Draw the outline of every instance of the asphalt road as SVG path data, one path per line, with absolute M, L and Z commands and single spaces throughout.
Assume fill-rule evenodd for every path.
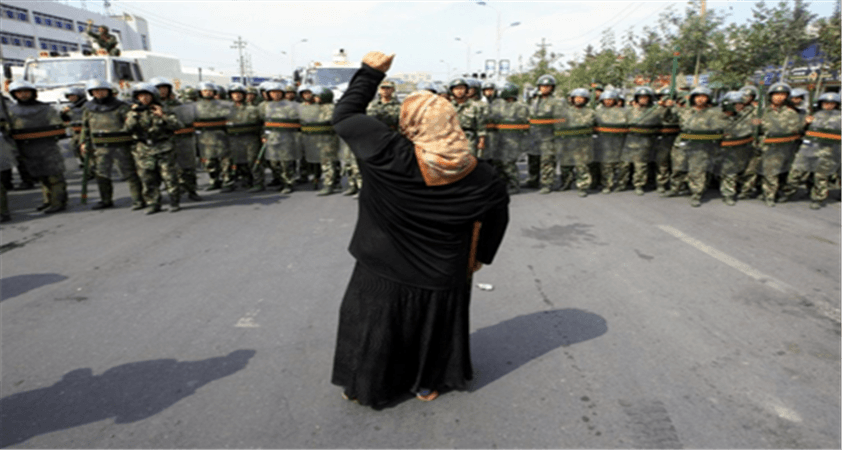
M 474 289 L 472 303 L 472 353 L 476 376 L 468 392 L 449 392 L 429 404 L 410 399 L 379 411 L 342 400 L 340 389 L 329 383 L 339 303 L 354 262 L 346 250 L 356 218 L 356 201 L 340 195 L 319 198 L 308 188 L 282 198 L 276 193 L 211 193 L 203 203 L 184 202 L 182 212 L 151 215 L 130 211 L 126 183 L 117 183 L 117 208 L 98 212 L 79 205 L 79 170 L 70 172 L 72 209 L 49 217 L 33 211 L 41 195 L 36 190 L 10 193 L 14 221 L 2 226 L 0 446 L 20 448 L 417 448 L 840 448 L 840 205 L 837 191 L 827 207 L 811 212 L 806 199 L 769 208 L 756 199 L 726 207 L 712 191 L 701 208 L 690 208 L 687 198 L 662 199 L 650 192 L 640 198 L 631 191 L 580 198 L 570 191 L 543 196 L 529 190 L 512 198 L 510 228 L 494 264 L 479 271 L 474 281 L 493 285 L 493 290 Z

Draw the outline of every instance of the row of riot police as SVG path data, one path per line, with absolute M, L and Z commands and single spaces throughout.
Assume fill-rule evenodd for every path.
M 483 100 L 470 107 L 462 99 L 464 87 L 470 92 L 470 83 L 458 78 L 450 82 L 450 91 L 464 131 L 474 145 L 478 155 L 495 163 L 514 193 L 520 189 L 516 160 L 526 152 L 528 163 L 527 187 L 540 188 L 539 194 L 548 194 L 560 184 L 561 191 L 575 186 L 580 196 L 587 196 L 589 190 L 600 184 L 605 195 L 632 187 L 637 195 L 644 195 L 644 188 L 652 177 L 660 195 L 668 197 L 689 193 L 691 206 L 699 206 L 706 189 L 717 178 L 724 203 L 734 205 L 737 199 L 755 196 L 759 190 L 766 205 L 788 200 L 804 183 L 812 184 L 811 208 L 819 208 L 828 196 L 829 180 L 838 176 L 840 157 L 839 94 L 827 92 L 818 98 L 818 111 L 810 116 L 803 108 L 805 93 L 781 83 L 771 86 L 762 100 L 754 86 L 727 93 L 717 107 L 710 89 L 700 86 L 676 101 L 671 99 L 669 89 L 654 90 L 644 86 L 635 89 L 627 106 L 617 90 L 593 92 L 583 88 L 574 89 L 565 98 L 555 95 L 555 79 L 548 74 L 537 79 L 537 92 L 528 104 L 520 103 L 518 87 L 508 83 L 498 89 L 490 83 L 482 86 Z M 762 112 L 757 100 L 770 105 Z M 589 105 L 594 96 L 598 104 Z

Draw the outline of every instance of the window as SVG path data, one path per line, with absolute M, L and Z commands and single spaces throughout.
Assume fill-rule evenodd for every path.
M 18 38 L 13 38 L 13 45 L 17 46 L 21 46 L 21 40 Z
M 51 26 L 52 24 L 52 19 L 48 18 L 44 18 L 44 24 L 48 26 Z
M 46 50 L 48 49 L 48 45 L 44 42 L 42 42 L 41 41 L 40 46 L 42 50 Z
M 35 16 L 35 22 L 38 24 L 42 24 L 42 18 L 38 16 Z
M 71 30 L 72 32 L 72 23 L 68 23 L 70 22 L 66 23 L 65 24 L 65 29 L 67 30 Z
M 9 44 L 9 39 L 5 36 L 0 36 L 0 42 L 2 42 L 2 44 L 7 45 Z
M 28 21 L 28 17 L 26 13 L 20 12 L 18 14 L 18 19 L 21 21 Z
M 24 9 L 4 4 L 0 4 L 0 8 L 2 8 L 2 13 L 6 18 L 14 20 L 15 19 L 22 21 L 27 21 L 28 17 L 28 13 L 26 9 Z
M 33 40 L 31 40 L 27 39 L 26 41 L 25 39 L 25 46 L 28 48 L 33 48 L 34 46 Z
M 148 50 L 147 38 L 145 34 L 142 34 L 141 36 L 143 49 L 146 50 Z
M 58 20 L 56 20 L 55 23 L 56 27 L 59 28 L 63 28 L 63 25 L 62 21 Z
M 10 10 L 5 10 L 6 15 L 11 19 L 14 19 L 15 14 L 14 11 Z
M 78 31 L 80 32 L 84 32 L 86 27 L 82 25 L 77 25 Z

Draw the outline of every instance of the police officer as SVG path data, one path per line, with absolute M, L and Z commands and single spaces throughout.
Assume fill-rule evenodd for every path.
M 17 103 L 8 107 L 10 133 L 16 144 L 21 164 L 25 166 L 31 176 L 39 181 L 42 186 L 43 203 L 37 209 L 48 214 L 65 210 L 67 205 L 67 193 L 64 175 L 64 160 L 58 147 L 57 140 L 66 136 L 66 128 L 58 112 L 48 104 L 38 101 L 36 87 L 25 81 L 15 81 L 9 85 L 9 91 Z
M 181 105 L 181 102 L 176 97 L 173 83 L 168 79 L 164 77 L 156 77 L 150 80 L 150 83 L 156 87 L 161 105 L 169 108 Z
M 637 195 L 644 195 L 644 187 L 648 180 L 648 164 L 651 160 L 663 118 L 667 114 L 664 109 L 655 104 L 656 97 L 654 91 L 650 87 L 642 86 L 635 89 L 633 97 L 634 105 L 628 108 L 626 120 L 629 130 L 625 140 L 621 158 L 622 162 L 618 179 L 618 190 L 624 190 L 630 179 Z M 634 172 L 632 176 L 632 167 Z
M 260 104 L 259 108 L 264 134 L 262 140 L 266 144 L 265 157 L 275 177 L 279 179 L 281 184 L 281 194 L 288 194 L 294 191 L 295 171 L 296 161 L 301 158 L 300 141 L 299 133 L 301 128 L 298 105 L 285 99 L 285 93 L 284 86 L 277 82 L 271 82 L 265 88 L 271 100 Z
M 168 192 L 170 203 L 170 212 L 180 211 L 180 189 L 178 180 L 176 158 L 173 142 L 174 131 L 183 128 L 183 125 L 173 113 L 165 109 L 160 100 L 158 89 L 152 83 L 140 83 L 131 91 L 134 102 L 127 116 L 125 124 L 126 130 L 136 137 L 136 145 L 134 153 L 142 182 L 144 199 L 149 206 L 146 214 L 153 214 L 161 211 L 161 200 L 160 185 L 163 180 Z
M 66 90 L 64 95 L 70 104 L 63 108 L 60 115 L 62 119 L 70 129 L 71 133 L 71 140 L 70 145 L 76 158 L 80 161 L 80 167 L 82 167 L 84 162 L 81 155 L 81 143 L 80 139 L 82 124 L 83 107 L 87 100 L 83 87 L 71 87 Z
M 243 181 L 244 185 L 249 188 L 251 192 L 259 192 L 265 190 L 263 173 L 265 168 L 258 159 L 261 143 L 260 139 L 262 127 L 259 110 L 246 102 L 247 91 L 245 86 L 239 83 L 233 83 L 228 86 L 228 92 L 232 102 L 231 112 L 229 116 L 226 129 L 228 134 L 234 168 L 235 177 Z
M 218 89 L 215 84 L 208 82 L 200 82 L 198 88 L 201 98 L 195 103 L 196 117 L 193 124 L 196 131 L 199 150 L 209 175 L 211 183 L 207 190 L 222 189 L 222 192 L 230 192 L 234 190 L 233 166 L 228 138 L 226 131 L 227 118 L 230 113 L 230 104 L 215 98 Z
M 788 176 L 786 186 L 782 189 L 781 202 L 796 194 L 798 186 L 809 178 L 811 171 L 813 174 L 813 186 L 810 192 L 811 203 L 810 208 L 815 210 L 821 208 L 829 193 L 829 182 L 830 176 L 839 172 L 840 164 L 840 127 L 842 123 L 840 119 L 840 94 L 827 92 L 821 95 L 817 101 L 819 110 L 812 116 L 806 117 L 805 121 L 809 124 L 804 138 Z
M 366 114 L 379 120 L 387 125 L 393 130 L 397 130 L 398 126 L 401 104 L 394 95 L 395 89 L 395 85 L 393 81 L 386 80 L 381 83 L 379 90 L 379 97 L 372 101 L 367 108 Z
M 602 92 L 599 98 L 601 106 L 595 110 L 595 119 L 596 125 L 594 129 L 597 137 L 594 145 L 595 161 L 600 163 L 601 178 L 603 186 L 602 194 L 610 194 L 615 187 L 620 164 L 621 153 L 627 131 L 626 116 L 624 109 L 619 107 L 617 102 L 619 95 L 616 89 Z
M 328 87 L 315 87 L 314 97 L 320 108 L 319 122 L 315 123 L 302 124 L 302 135 L 310 134 L 317 139 L 318 143 L 323 186 L 317 195 L 322 196 L 329 195 L 336 191 L 341 190 L 339 159 L 339 139 L 331 124 L 334 110 L 333 93 Z M 311 134 L 308 130 L 314 130 Z
M 131 150 L 135 141 L 132 135 L 124 130 L 124 124 L 131 106 L 114 96 L 114 89 L 108 81 L 93 79 L 88 82 L 86 89 L 92 99 L 85 104 L 82 120 L 82 129 L 80 138 L 82 143 L 82 154 L 91 150 L 95 163 L 96 178 L 101 200 L 91 208 L 97 210 L 113 207 L 113 184 L 110 177 L 113 165 L 116 160 L 120 172 L 127 182 L 132 200 L 132 210 L 139 210 L 147 207 L 142 195 L 142 186 Z
M 747 98 L 742 91 L 731 91 L 724 96 L 721 102 L 721 106 L 725 116 L 725 123 L 720 152 L 717 162 L 718 170 L 714 171 L 720 176 L 720 192 L 724 202 L 731 207 L 736 204 L 737 184 L 740 174 L 744 172 L 754 152 L 754 138 L 757 126 L 752 124 L 751 115 L 745 108 L 747 102 Z
M 470 144 L 471 153 L 476 156 L 478 151 L 485 149 L 485 136 L 486 132 L 483 114 L 481 106 L 469 98 L 469 84 L 467 80 L 463 78 L 456 78 L 450 82 L 449 88 L 450 92 L 453 97 L 452 103 L 457 112 L 457 116 L 461 127 L 467 138 Z
M 556 79 L 550 75 L 542 75 L 537 79 L 538 92 L 530 107 L 530 132 L 533 144 L 528 146 L 529 170 L 528 186 L 532 187 L 538 184 L 538 176 L 540 172 L 540 194 L 549 194 L 552 190 L 556 172 L 556 148 L 555 129 L 564 122 L 564 105 L 562 100 L 552 96 L 556 86 Z
M 594 111 L 587 106 L 590 94 L 586 88 L 578 88 L 571 91 L 569 95 L 569 105 L 564 109 L 565 122 L 557 126 L 555 132 L 557 138 L 559 153 L 558 158 L 561 168 L 561 190 L 565 190 L 575 181 L 579 197 L 586 197 L 592 180 L 588 166 L 593 160 L 593 135 L 595 122 Z
M 663 87 L 658 93 L 658 106 L 667 109 L 661 120 L 662 125 L 657 140 L 654 154 L 655 178 L 658 193 L 663 194 L 666 192 L 670 177 L 671 171 L 671 152 L 676 139 L 680 132 L 679 119 L 676 111 L 678 107 L 671 95 L 671 91 L 669 87 Z
M 86 29 L 86 33 L 93 38 L 99 47 L 111 56 L 120 56 L 121 53 L 118 47 L 118 42 L 115 36 L 109 32 L 109 28 L 104 25 L 98 26 L 98 33 L 94 33 L 92 30 L 92 22 L 89 21 Z
M 493 148 L 494 155 L 502 167 L 500 171 L 505 177 L 507 181 L 509 194 L 520 193 L 519 175 L 516 162 L 527 144 L 529 135 L 529 109 L 527 105 L 518 101 L 519 89 L 517 85 L 507 82 L 500 91 L 501 100 L 494 104 L 492 108 L 492 115 L 498 135 Z
M 761 125 L 762 136 L 761 141 L 761 159 L 758 173 L 762 176 L 761 182 L 765 205 L 775 207 L 776 196 L 780 185 L 780 175 L 788 171 L 806 122 L 794 109 L 790 108 L 787 102 L 791 92 L 790 86 L 784 83 L 775 83 L 770 88 L 768 94 L 770 105 L 764 112 L 762 119 L 755 119 L 755 124 Z

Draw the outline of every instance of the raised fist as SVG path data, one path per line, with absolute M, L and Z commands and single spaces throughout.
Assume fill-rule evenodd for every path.
M 395 56 L 394 53 L 388 56 L 381 52 L 377 51 L 371 51 L 364 56 L 362 60 L 363 63 L 375 69 L 384 73 L 388 71 L 391 66 L 393 60 Z

